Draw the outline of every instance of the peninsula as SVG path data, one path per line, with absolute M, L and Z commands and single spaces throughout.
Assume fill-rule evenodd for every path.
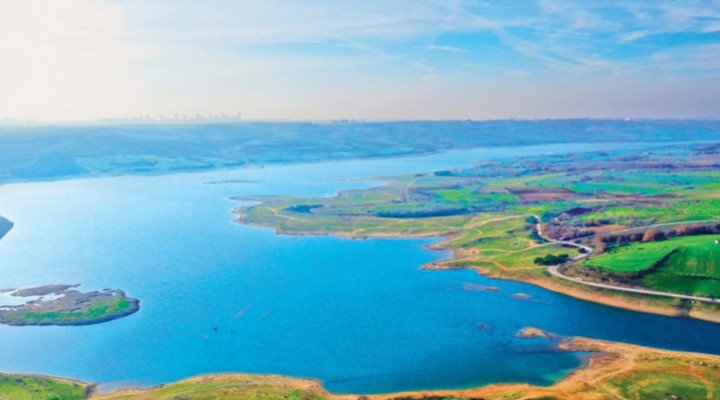
M 453 250 L 454 257 L 425 265 L 430 269 L 471 268 L 493 277 L 527 282 L 579 298 L 613 306 L 671 316 L 687 316 L 720 322 L 720 305 L 714 301 L 720 294 L 720 269 L 716 268 L 720 247 L 720 199 L 717 195 L 720 176 L 716 168 L 720 145 L 704 143 L 636 150 L 626 150 L 511 158 L 477 163 L 471 167 L 383 178 L 384 185 L 369 189 L 344 191 L 332 198 L 315 198 L 284 196 L 241 197 L 237 200 L 253 200 L 255 205 L 235 208 L 238 223 L 275 228 L 280 233 L 302 235 L 327 234 L 355 238 L 378 237 L 446 237 L 445 241 L 435 244 L 433 248 Z

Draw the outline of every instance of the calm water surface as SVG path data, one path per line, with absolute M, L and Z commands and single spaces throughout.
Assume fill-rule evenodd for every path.
M 264 194 L 332 195 L 341 189 L 367 187 L 372 183 L 342 179 L 397 174 L 457 166 L 492 157 L 618 147 L 595 144 L 467 151 L 424 157 L 282 166 L 166 176 L 102 178 L 0 186 L 0 214 L 14 221 L 16 226 L 0 243 L 0 289 L 56 283 L 82 283 L 86 289 L 121 288 L 142 301 L 142 310 L 133 316 L 101 325 L 77 327 L 0 327 L 0 370 L 61 375 L 102 383 L 107 387 L 156 384 L 212 372 L 274 373 L 322 379 L 331 391 L 365 393 L 430 388 L 464 387 L 491 382 L 529 382 L 547 385 L 581 363 L 577 354 L 558 353 L 546 341 L 516 339 L 513 334 L 525 326 L 535 326 L 564 335 L 579 335 L 662 347 L 720 354 L 720 325 L 640 314 L 583 302 L 521 283 L 490 280 L 470 271 L 421 271 L 421 264 L 450 255 L 424 249 L 431 240 L 349 240 L 330 237 L 278 237 L 272 230 L 232 224 L 230 195 Z M 498 293 L 473 290 L 473 284 L 499 286 Z M 531 301 L 512 298 L 518 291 L 532 295 Z M 226 179 L 254 181 L 206 185 Z

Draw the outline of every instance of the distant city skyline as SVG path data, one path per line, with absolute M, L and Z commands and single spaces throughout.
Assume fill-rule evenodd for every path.
M 221 0 L 156 1 L 138 0 L 0 0 L 0 121 L 52 122 L 127 120 L 140 116 L 161 117 L 208 115 L 250 120 L 381 120 L 599 118 L 720 118 L 720 0 L 656 1 L 547 0 L 489 1 L 438 0 L 359 1 Z
M 180 114 L 176 113 L 169 115 L 162 114 L 154 115 L 147 114 L 143 115 L 128 115 L 120 117 L 106 118 L 94 120 L 88 120 L 88 122 L 106 122 L 110 123 L 117 122 L 140 122 L 144 121 L 161 123 L 166 122 L 170 123 L 175 122 L 201 122 L 205 121 L 222 122 L 237 122 L 243 120 L 241 112 L 233 115 L 229 115 L 224 113 L 216 114 L 204 114 L 200 113 L 188 114 Z M 7 117 L 0 119 L 0 124 L 18 124 L 42 122 L 35 119 L 18 119 Z M 74 122 L 69 119 L 64 122 Z M 83 121 L 74 121 L 78 123 Z

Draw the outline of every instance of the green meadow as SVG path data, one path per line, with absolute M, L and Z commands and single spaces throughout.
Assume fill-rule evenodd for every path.
M 645 243 L 635 243 L 613 249 L 609 252 L 585 261 L 585 265 L 600 268 L 619 273 L 640 273 L 643 281 L 648 287 L 663 291 L 709 296 L 720 296 L 720 244 L 715 244 L 716 240 L 720 240 L 720 235 L 699 235 L 674 238 L 662 241 Z
M 79 400 L 88 398 L 89 387 L 87 384 L 48 377 L 28 375 L 0 374 L 0 399 L 7 400 Z

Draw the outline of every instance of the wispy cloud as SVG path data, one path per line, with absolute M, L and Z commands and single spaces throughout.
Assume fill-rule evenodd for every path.
M 667 85 L 669 92 L 681 90 L 676 82 L 706 81 L 720 74 L 720 3 L 716 0 L 607 0 L 533 0 L 508 2 L 464 0 L 331 1 L 327 0 L 194 0 L 154 2 L 143 0 L 68 0 L 61 3 L 50 0 L 27 0 L 20 2 L 0 2 L 0 50 L 4 56 L 0 69 L 0 109 L 22 114 L 32 109 L 51 115 L 165 112 L 243 112 L 250 116 L 283 118 L 304 111 L 308 118 L 330 117 L 347 105 L 346 117 L 361 112 L 379 112 L 378 96 L 416 105 L 410 112 L 397 104 L 397 117 L 439 109 L 462 110 L 460 92 L 485 105 L 473 92 L 491 98 L 506 89 L 517 98 L 523 86 L 529 97 L 551 93 L 573 99 L 573 108 L 586 104 L 589 116 L 597 103 L 579 101 L 580 91 L 557 90 L 561 84 L 603 87 L 607 94 L 632 80 Z M 392 113 L 392 101 L 382 103 L 382 113 Z M 500 115 L 501 102 L 486 105 Z M 654 85 L 637 85 L 638 90 L 647 90 Z M 71 92 L 74 100 L 65 101 Z
M 458 47 L 450 46 L 446 46 L 434 45 L 432 44 L 426 47 L 428 48 L 426 49 L 431 50 L 449 52 L 454 53 L 462 52 L 467 51 Z

